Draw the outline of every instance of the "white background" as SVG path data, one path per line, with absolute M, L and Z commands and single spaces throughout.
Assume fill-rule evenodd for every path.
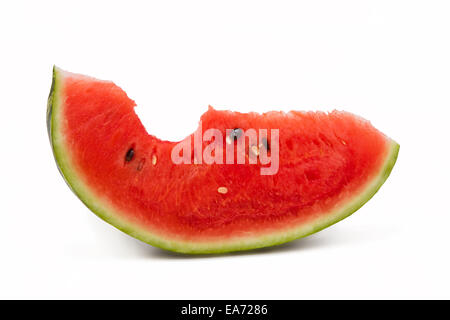
M 0 3 L 0 86 L 1 94 L 0 135 L 1 139 L 0 216 L 0 298 L 192 298 L 253 299 L 348 298 L 449 298 L 450 270 L 449 164 L 450 66 L 450 2 L 444 1 L 189 1 L 52 1 L 10 1 Z M 241 111 L 345 109 L 369 119 L 378 128 L 401 144 L 399 159 L 389 179 L 373 199 L 351 217 L 317 234 L 280 247 L 224 256 L 188 257 L 164 252 L 129 237 L 96 217 L 69 191 L 55 165 L 46 132 L 45 115 L 53 63 L 70 71 L 115 81 L 138 103 L 137 111 L 149 132 L 166 139 L 181 139 L 195 129 L 200 116 L 210 104 L 217 108 Z

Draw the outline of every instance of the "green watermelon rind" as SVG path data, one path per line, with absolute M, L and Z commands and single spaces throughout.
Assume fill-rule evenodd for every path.
M 109 201 L 96 194 L 84 183 L 81 175 L 77 173 L 76 167 L 71 163 L 69 147 L 65 145 L 64 137 L 60 130 L 61 120 L 61 107 L 62 99 L 61 95 L 63 71 L 54 66 L 52 86 L 48 100 L 47 113 L 47 128 L 54 156 L 59 170 L 68 185 L 81 201 L 93 212 L 102 219 L 127 234 L 151 245 L 171 251 L 188 254 L 210 254 L 255 249 L 282 244 L 297 239 L 310 235 L 330 226 L 349 216 L 360 208 L 373 197 L 389 176 L 396 162 L 400 145 L 391 139 L 391 145 L 385 161 L 378 175 L 370 181 L 361 193 L 343 205 L 333 213 L 324 213 L 321 217 L 301 226 L 264 235 L 234 239 L 229 241 L 195 242 L 188 242 L 177 238 L 168 239 L 154 232 L 144 229 L 140 226 L 123 218 L 124 215 L 117 211 Z

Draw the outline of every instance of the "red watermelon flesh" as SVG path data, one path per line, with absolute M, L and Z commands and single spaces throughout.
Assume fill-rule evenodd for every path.
M 262 114 L 219 111 L 211 107 L 201 118 L 201 127 L 197 130 L 218 129 L 224 134 L 218 146 L 226 146 L 227 129 L 279 129 L 279 166 L 275 175 L 260 175 L 261 164 L 214 164 L 198 163 L 193 151 L 190 156 L 196 163 L 175 165 L 170 155 L 178 142 L 163 141 L 147 133 L 134 110 L 135 104 L 115 83 L 69 73 L 55 67 L 48 107 L 48 124 L 51 143 L 59 169 L 74 192 L 94 213 L 121 230 L 143 241 L 168 250 L 189 253 L 211 253 L 251 249 L 283 243 L 318 231 L 350 215 L 372 197 L 387 178 L 396 160 L 399 148 L 398 144 L 374 128 L 368 121 L 347 112 L 270 112 Z M 266 145 L 270 155 L 270 133 Z M 209 143 L 203 142 L 202 149 Z M 247 157 L 251 150 L 246 149 Z

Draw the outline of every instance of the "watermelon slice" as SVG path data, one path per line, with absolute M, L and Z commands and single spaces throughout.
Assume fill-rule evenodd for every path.
M 252 249 L 280 244 L 314 233 L 331 225 L 352 214 L 373 196 L 389 176 L 398 155 L 399 145 L 373 127 L 368 121 L 347 112 L 295 112 L 242 113 L 209 109 L 201 118 L 199 129 L 180 143 L 161 140 L 148 134 L 134 111 L 135 103 L 114 83 L 67 72 L 55 67 L 53 73 L 53 82 L 48 102 L 47 121 L 51 144 L 58 167 L 69 186 L 85 205 L 101 218 L 126 233 L 149 244 L 169 250 L 186 253 L 216 253 Z M 249 140 L 245 133 L 252 129 L 278 130 L 278 141 L 271 134 L 264 137 L 261 144 L 244 148 L 245 164 L 209 163 L 196 159 L 208 145 L 214 144 L 214 156 L 221 157 L 228 145 L 236 145 L 240 139 Z M 173 158 L 173 150 L 180 145 L 191 147 L 201 133 L 213 128 L 222 133 L 222 138 L 200 140 L 200 148 L 182 149 L 183 162 L 176 164 Z M 270 166 L 261 160 L 251 164 L 249 159 L 253 152 L 257 159 L 260 150 L 275 156 L 275 141 L 277 144 L 278 167 L 272 174 L 261 174 L 261 169 Z M 236 147 L 232 156 L 237 156 Z

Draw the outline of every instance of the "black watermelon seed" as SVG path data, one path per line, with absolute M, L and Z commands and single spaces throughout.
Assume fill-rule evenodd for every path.
M 238 139 L 242 136 L 243 132 L 243 130 L 239 128 L 234 128 L 231 132 L 230 134 L 230 138 L 233 140 L 237 140 Z
M 130 148 L 127 152 L 125 156 L 125 160 L 126 162 L 130 162 L 133 159 L 134 155 L 134 149 L 132 148 Z
M 267 151 L 270 151 L 270 146 L 268 140 L 266 138 L 262 138 L 261 141 L 262 145 L 264 146 Z

